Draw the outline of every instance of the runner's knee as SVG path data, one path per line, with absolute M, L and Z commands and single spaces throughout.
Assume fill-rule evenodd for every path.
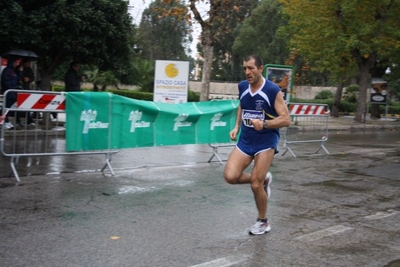
M 232 184 L 236 184 L 238 181 L 240 177 L 241 176 L 234 175 L 234 173 L 226 170 L 224 172 L 224 178 L 227 183 Z
M 263 185 L 263 181 L 256 180 L 252 180 L 254 181 L 251 181 L 251 188 L 253 192 L 257 192 L 259 190 L 263 189 L 264 183 Z

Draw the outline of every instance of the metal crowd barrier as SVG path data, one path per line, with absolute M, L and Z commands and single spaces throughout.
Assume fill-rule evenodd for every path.
M 80 151 L 72 152 L 66 151 L 65 128 L 64 122 L 58 118 L 65 117 L 65 97 L 63 92 L 38 91 L 26 90 L 17 90 L 11 89 L 6 91 L 3 97 L 2 114 L 0 121 L 1 133 L 0 144 L 0 148 L 3 155 L 10 158 L 10 165 L 13 173 L 18 182 L 21 181 L 16 168 L 20 157 L 55 156 L 105 154 L 105 163 L 101 171 L 102 173 L 107 166 L 113 176 L 114 174 L 111 164 L 111 156 L 119 151 L 117 150 L 110 150 Z M 6 108 L 7 104 L 7 94 L 17 94 L 17 100 L 10 108 Z M 8 130 L 5 121 L 6 114 L 14 127 Z M 28 125 L 28 116 L 32 117 L 33 121 L 33 125 Z M 23 124 L 18 126 L 18 116 Z M 51 119 L 54 115 L 55 118 Z
M 222 164 L 223 164 L 223 161 L 218 153 L 218 149 L 221 148 L 225 147 L 229 147 L 234 148 L 232 147 L 236 146 L 236 143 L 217 143 L 213 144 L 209 144 L 209 146 L 213 149 L 213 153 L 209 160 L 208 161 L 209 164 L 215 156 L 216 157 L 218 161 Z
M 330 154 L 324 145 L 328 138 L 328 126 L 330 113 L 328 105 L 324 104 L 315 104 L 293 103 L 289 103 L 289 109 L 292 122 L 290 126 L 283 129 L 284 141 L 284 146 L 287 150 L 281 155 L 284 156 L 288 151 L 293 157 L 297 157 L 290 146 L 301 143 L 319 143 L 319 147 L 315 153 L 317 153 L 322 149 L 326 154 Z

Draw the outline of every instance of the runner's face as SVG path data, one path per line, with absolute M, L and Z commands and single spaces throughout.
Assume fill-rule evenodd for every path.
M 257 68 L 257 66 L 255 64 L 255 60 L 253 59 L 248 60 L 250 61 L 244 61 L 243 64 L 243 69 L 246 76 L 246 78 L 250 85 L 251 84 L 257 84 L 260 80 L 262 76 L 263 67 Z

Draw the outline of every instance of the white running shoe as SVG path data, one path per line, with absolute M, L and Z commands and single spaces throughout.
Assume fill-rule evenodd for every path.
M 269 221 L 265 221 L 258 219 L 257 219 L 256 223 L 252 226 L 249 232 L 249 234 L 254 235 L 261 235 L 267 233 L 271 230 L 271 228 L 268 222 Z
M 267 195 L 267 199 L 269 199 L 271 194 L 271 190 L 270 185 L 272 181 L 272 173 L 270 172 L 268 172 L 265 178 L 264 183 L 264 189 Z

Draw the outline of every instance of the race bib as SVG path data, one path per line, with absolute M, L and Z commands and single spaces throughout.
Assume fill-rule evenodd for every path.
M 254 119 L 264 120 L 265 118 L 264 114 L 262 110 L 261 111 L 255 110 L 242 110 L 242 120 L 245 126 L 249 127 L 253 127 L 251 120 Z

